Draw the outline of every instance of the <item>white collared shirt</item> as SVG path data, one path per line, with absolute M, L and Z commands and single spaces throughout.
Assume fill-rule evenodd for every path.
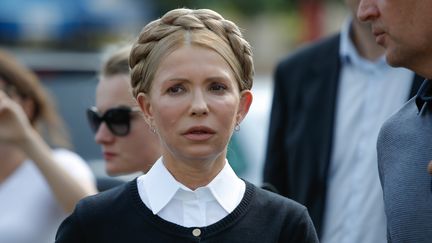
M 227 161 L 225 165 L 218 175 L 206 186 L 198 188 L 193 191 L 176 180 L 167 169 L 163 163 L 163 159 L 161 157 L 153 166 L 147 174 L 140 176 L 137 180 L 138 191 L 141 199 L 146 206 L 156 215 L 167 221 L 186 227 L 202 227 L 210 225 L 222 219 L 234 210 L 239 204 L 244 196 L 245 188 L 245 182 L 239 179 Z

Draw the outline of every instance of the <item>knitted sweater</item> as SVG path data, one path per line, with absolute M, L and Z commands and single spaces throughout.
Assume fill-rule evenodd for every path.
M 379 173 L 383 191 L 388 227 L 388 242 L 398 243 L 399 242 L 428 243 L 432 242 L 432 199 L 431 182 L 432 178 L 427 171 L 427 166 L 432 157 L 432 105 L 426 96 L 432 97 L 432 86 L 426 81 L 415 98 L 408 101 L 400 111 L 395 114 L 385 123 L 381 129 L 377 144 Z
M 137 182 L 135 180 L 126 184 L 84 199 L 79 202 L 74 211 L 61 225 L 57 233 L 56 243 L 81 243 L 90 242 L 94 243 L 127 242 L 208 242 L 257 242 L 261 243 L 272 242 L 318 242 L 314 228 L 306 208 L 291 200 L 265 190 L 256 187 L 250 183 L 246 182 L 246 190 L 243 199 L 233 212 L 221 220 L 207 227 L 187 228 L 164 220 L 150 211 L 141 200 L 137 188 Z

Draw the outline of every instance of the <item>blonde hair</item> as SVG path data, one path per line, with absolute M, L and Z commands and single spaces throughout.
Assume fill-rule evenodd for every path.
M 33 100 L 34 106 L 34 110 L 32 115 L 29 120 L 34 128 L 46 139 L 49 145 L 70 148 L 71 146 L 69 139 L 68 133 L 61 118 L 56 110 L 55 104 L 51 97 L 42 85 L 35 73 L 17 61 L 13 56 L 2 50 L 0 50 L 0 77 L 3 78 L 7 85 L 11 85 L 16 89 L 17 93 L 21 98 Z
M 108 51 L 105 59 L 103 62 L 101 69 L 101 76 L 111 76 L 119 74 L 124 74 L 129 75 L 130 73 L 129 62 L 129 57 L 132 46 L 130 45 L 125 45 L 121 47 L 116 47 L 114 51 Z
M 214 11 L 207 9 L 203 9 L 193 10 L 184 8 L 180 8 L 168 12 L 159 19 L 153 21 L 144 27 L 133 46 L 129 58 L 129 63 L 131 70 L 131 81 L 134 97 L 140 92 L 149 93 L 155 73 L 162 59 L 175 50 L 187 44 L 195 45 L 211 49 L 215 51 L 228 63 L 232 70 L 238 84 L 240 91 L 252 88 L 254 71 L 251 47 L 249 43 L 244 39 L 240 30 L 233 22 L 225 19 L 219 14 Z

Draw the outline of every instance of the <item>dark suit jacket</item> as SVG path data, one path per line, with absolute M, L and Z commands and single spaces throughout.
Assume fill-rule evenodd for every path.
M 326 198 L 328 170 L 332 147 L 334 129 L 335 109 L 341 63 L 339 53 L 340 35 L 334 35 L 317 43 L 301 49 L 278 64 L 275 74 L 274 94 L 271 115 L 266 158 L 263 177 L 264 182 L 272 184 L 280 194 L 295 200 L 307 207 L 319 235 L 321 235 L 324 206 Z M 414 96 L 423 79 L 417 76 L 413 84 L 410 97 Z

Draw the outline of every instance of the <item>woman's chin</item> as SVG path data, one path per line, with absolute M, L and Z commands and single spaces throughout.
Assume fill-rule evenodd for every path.
M 107 161 L 105 164 L 105 171 L 107 175 L 112 176 L 119 176 L 123 174 L 128 173 L 124 171 L 124 169 L 119 168 L 116 164 L 116 163 L 112 161 Z

